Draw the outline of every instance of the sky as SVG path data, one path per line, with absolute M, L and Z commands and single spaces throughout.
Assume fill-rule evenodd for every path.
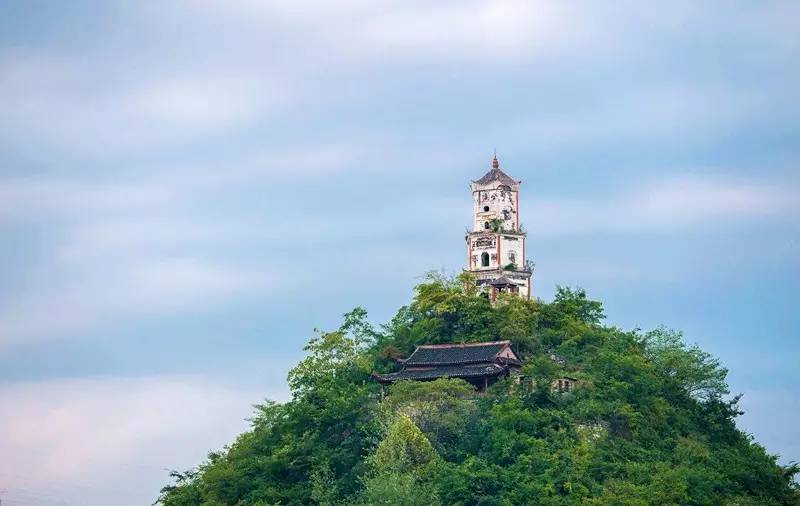
M 793 2 L 562 2 L 473 0 L 430 2 L 197 0 L 61 2 L 5 0 L 0 6 L 0 498 L 5 505 L 140 505 L 153 503 L 170 469 L 188 469 L 246 429 L 254 402 L 288 399 L 285 377 L 315 329 L 335 329 L 344 312 L 363 304 L 376 324 L 387 321 L 427 270 L 460 271 L 465 261 L 464 230 L 472 222 L 468 183 L 487 172 L 495 148 L 503 170 L 522 181 L 521 222 L 528 232 L 528 255 L 536 264 L 534 295 L 549 300 L 557 284 L 579 286 L 604 303 L 609 323 L 627 328 L 673 327 L 728 366 L 732 393 L 742 393 L 740 426 L 784 462 L 800 460 L 799 323 L 797 308 L 800 275 L 800 4 Z

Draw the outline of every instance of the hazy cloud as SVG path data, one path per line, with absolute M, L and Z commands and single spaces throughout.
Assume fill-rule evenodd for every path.
M 180 256 L 115 258 L 113 262 L 98 265 L 94 268 L 86 265 L 49 267 L 50 276 L 38 272 L 34 282 L 0 306 L 0 346 L 40 339 L 53 339 L 79 331 L 90 330 L 99 325 L 119 324 L 132 318 L 143 318 L 180 312 L 190 312 L 212 304 L 219 305 L 234 296 L 258 290 L 275 289 L 281 285 L 282 278 L 280 274 L 251 271 L 194 257 Z
M 464 263 L 463 232 L 472 206 L 466 184 L 485 170 L 495 145 L 510 175 L 524 179 L 521 219 L 529 233 L 528 257 L 540 262 L 534 285 L 541 296 L 555 283 L 585 283 L 617 313 L 609 318 L 640 325 L 649 297 L 631 303 L 630 293 L 648 293 L 685 304 L 658 308 L 672 327 L 699 322 L 725 338 L 726 348 L 742 357 L 755 334 L 746 316 L 761 303 L 774 343 L 765 353 L 787 357 L 796 341 L 793 309 L 762 300 L 788 301 L 796 291 L 798 199 L 797 155 L 799 3 L 679 1 L 661 7 L 639 2 L 480 0 L 429 2 L 205 0 L 123 3 L 54 3 L 45 11 L 12 1 L 11 15 L 1 19 L 0 76 L 0 277 L 0 349 L 13 375 L 33 378 L 95 369 L 83 355 L 102 333 L 107 340 L 96 355 L 115 355 L 102 371 L 139 371 L 141 357 L 154 358 L 147 371 L 212 367 L 239 379 L 242 354 L 266 370 L 274 353 L 295 354 L 313 326 L 332 326 L 350 305 L 368 303 L 373 315 L 390 315 L 422 272 L 431 269 L 459 270 Z M 166 480 L 162 467 L 184 468 L 199 463 L 207 450 L 231 441 L 258 395 L 221 386 L 210 379 L 158 376 L 138 379 L 106 378 L 0 384 L 0 478 L 0 489 L 10 489 L 22 503 L 147 504 Z M 746 421 L 761 438 L 777 427 L 756 413 L 785 419 L 797 397 L 783 390 L 773 398 L 760 390 L 745 398 L 763 398 Z M 137 349 L 135 329 L 145 325 L 152 340 L 170 340 L 163 349 Z M 763 438 L 769 448 L 796 460 L 797 447 L 786 438 Z M 738 250 L 722 259 L 699 238 L 722 238 L 720 249 L 735 243 Z M 161 321 L 188 328 L 199 316 L 214 329 L 195 328 L 182 335 Z M 785 360 L 770 378 L 797 376 Z M 697 291 L 699 270 L 716 276 Z M 655 233 L 680 249 L 653 246 Z M 280 383 L 276 380 L 251 387 L 259 392 Z M 213 349 L 218 333 L 229 349 Z M 779 424 L 777 430 L 797 439 L 796 432 Z M 120 348 L 139 356 L 117 358 Z
M 0 107 L 5 112 L 0 119 L 0 140 L 28 145 L 42 144 L 75 155 L 110 155 L 151 148 L 192 140 L 194 136 L 216 133 L 247 124 L 267 114 L 272 108 L 285 102 L 285 92 L 267 75 L 221 68 L 214 72 L 179 69 L 171 71 L 160 69 L 142 73 L 120 67 L 112 61 L 88 62 L 83 58 L 62 54 L 41 54 L 30 52 L 0 53 L 0 65 L 5 71 L 0 80 Z
M 667 233 L 681 230 L 725 226 L 771 217 L 785 218 L 800 211 L 800 189 L 788 185 L 766 184 L 757 182 L 685 176 L 656 180 L 627 188 L 623 191 L 603 196 L 595 196 L 572 199 L 533 199 L 524 205 L 529 215 L 525 221 L 526 228 L 535 236 L 586 235 L 612 233 Z
M 209 449 L 220 448 L 247 426 L 244 419 L 252 413 L 251 404 L 262 401 L 270 392 L 260 388 L 256 391 L 234 389 L 197 377 L 153 376 L 133 378 L 116 378 L 104 377 L 11 383 L 0 383 L 0 418 L 4 419 L 0 427 L 0 487 L 3 491 L 3 502 L 44 505 L 53 504 L 93 504 L 140 505 L 153 503 L 160 487 L 168 483 L 167 469 L 183 470 L 194 466 L 204 458 Z
M 8 223 L 34 223 L 50 230 L 46 249 L 28 266 L 23 283 L 12 295 L 0 300 L 0 346 L 62 336 L 134 317 L 143 317 L 195 310 L 210 303 L 219 304 L 241 294 L 275 289 L 281 286 L 285 275 L 280 271 L 215 256 L 214 248 L 248 237 L 246 231 L 218 221 L 210 223 L 184 216 L 177 210 L 187 195 L 158 186 L 78 183 L 61 180 L 31 179 L 0 182 L 0 194 L 4 194 L 1 217 Z
M 93 217 L 98 214 L 123 213 L 163 206 L 171 200 L 170 191 L 165 187 L 154 182 L 143 184 L 125 184 L 94 182 L 87 182 L 73 179 L 35 178 L 19 178 L 15 179 L 0 179 L 0 223 L 33 219 L 73 219 L 77 217 Z

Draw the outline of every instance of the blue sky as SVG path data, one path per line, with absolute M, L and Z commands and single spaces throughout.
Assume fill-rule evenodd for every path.
M 0 496 L 5 504 L 148 504 L 166 481 L 165 468 L 188 468 L 244 430 L 252 402 L 286 398 L 285 374 L 314 328 L 333 328 L 342 313 L 361 303 L 379 323 L 410 298 L 412 287 L 427 269 L 460 270 L 465 259 L 463 233 L 470 220 L 469 181 L 485 173 L 495 147 L 505 171 L 522 180 L 521 221 L 529 233 L 528 252 L 537 265 L 534 294 L 548 300 L 556 283 L 582 286 L 605 303 L 610 323 L 630 328 L 673 327 L 729 366 L 732 391 L 744 393 L 741 426 L 785 462 L 800 459 L 800 432 L 792 417 L 800 410 L 797 294 L 800 282 L 800 6 L 795 2 L 540 2 L 534 1 L 392 2 L 283 2 L 178 0 L 161 2 L 3 2 L 0 6 L 0 415 Z

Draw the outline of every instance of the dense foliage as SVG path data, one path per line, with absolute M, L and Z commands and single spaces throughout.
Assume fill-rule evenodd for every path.
M 737 397 L 727 398 L 726 372 L 715 359 L 696 347 L 684 344 L 679 333 L 661 328 L 645 333 L 603 326 L 603 305 L 587 298 L 583 291 L 559 287 L 553 303 L 502 297 L 494 306 L 474 290 L 468 280 L 431 275 L 417 287 L 414 300 L 385 325 L 373 328 L 361 307 L 347 314 L 339 330 L 318 333 L 307 345 L 308 356 L 289 373 L 292 401 L 259 405 L 250 430 L 221 452 L 213 453 L 197 470 L 173 474 L 177 484 L 164 488 L 158 502 L 164 506 L 212 505 L 369 504 L 402 505 L 437 504 L 482 505 L 544 504 L 629 505 L 800 504 L 797 485 L 793 480 L 797 465 L 783 467 L 757 443 L 736 428 Z M 509 339 L 525 363 L 526 382 L 502 381 L 483 394 L 476 394 L 466 382 L 443 379 L 428 383 L 402 382 L 392 387 L 383 401 L 370 372 L 393 370 L 397 356 L 407 356 L 418 344 Z M 577 388 L 567 393 L 550 390 L 551 380 L 566 375 L 578 379 Z

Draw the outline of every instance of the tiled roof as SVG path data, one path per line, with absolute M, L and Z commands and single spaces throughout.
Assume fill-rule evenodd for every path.
M 499 286 L 503 287 L 506 286 L 515 285 L 514 284 L 511 280 L 504 276 L 502 276 L 490 282 L 489 284 L 493 286 Z
M 405 362 L 405 366 L 426 365 L 449 365 L 468 364 L 482 362 L 492 362 L 496 357 L 506 346 L 510 345 L 510 341 L 497 341 L 493 342 L 435 345 L 427 345 L 419 346 L 415 351 Z
M 473 182 L 483 185 L 489 184 L 496 181 L 509 186 L 517 184 L 517 181 L 516 181 L 498 168 L 494 168 L 487 172 L 484 176 L 478 180 Z
M 440 366 L 422 369 L 405 369 L 399 372 L 384 374 L 373 374 L 379 381 L 386 382 L 390 382 L 402 380 L 429 380 L 444 377 L 453 377 L 460 378 L 471 377 L 494 376 L 500 375 L 507 371 L 508 367 L 492 363 L 492 364 Z

